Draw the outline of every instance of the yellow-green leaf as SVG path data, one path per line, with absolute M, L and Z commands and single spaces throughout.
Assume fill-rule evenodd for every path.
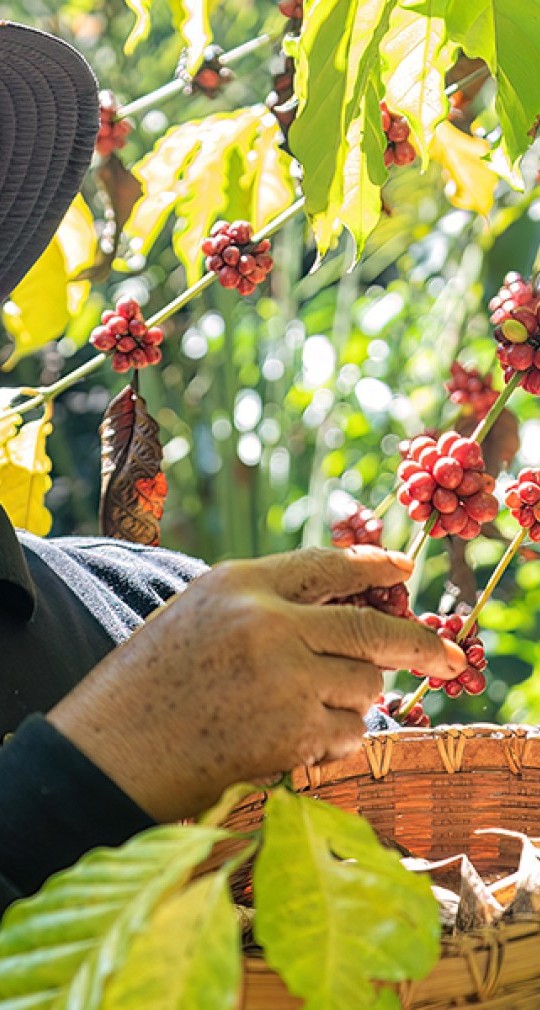
M 456 46 L 446 41 L 446 27 L 443 18 L 428 15 L 424 16 L 398 6 L 392 13 L 389 30 L 383 40 L 382 51 L 385 68 L 383 72 L 383 82 L 385 86 L 385 99 L 390 109 L 406 116 L 412 129 L 415 145 L 422 157 L 424 168 L 427 163 L 429 146 L 436 125 L 447 116 L 448 104 L 444 91 L 445 85 L 445 74 L 454 61 Z
M 97 243 L 91 212 L 82 197 L 77 195 L 55 235 L 43 253 L 13 292 L 3 308 L 3 323 L 15 342 L 15 351 L 3 368 L 7 370 L 11 369 L 21 357 L 33 353 L 62 334 L 72 317 L 77 314 L 88 297 L 90 286 L 89 282 L 78 282 L 69 280 L 93 263 Z
M 459 130 L 447 121 L 437 125 L 430 147 L 430 156 L 442 166 L 448 178 L 446 193 L 449 200 L 453 205 L 462 209 L 470 210 L 486 216 L 492 208 L 497 180 L 496 175 L 482 159 L 490 150 L 489 143 L 481 138 L 473 137 Z
M 148 37 L 151 25 L 150 16 L 150 11 L 152 4 L 152 0 L 125 0 L 127 6 L 131 9 L 135 16 L 135 22 L 125 43 L 124 50 L 127 55 L 132 55 L 139 43 Z
M 168 0 L 174 24 L 187 50 L 186 68 L 189 74 L 194 74 L 212 37 L 209 15 L 220 0 Z M 124 0 L 135 16 L 135 22 L 125 43 L 124 50 L 127 55 L 132 55 L 139 43 L 148 37 L 151 26 L 151 11 L 153 0 Z
M 24 424 L 15 436 L 4 443 L 0 460 L 0 501 L 14 526 L 21 528 L 40 536 L 44 536 L 49 532 L 52 522 L 51 514 L 44 504 L 45 496 L 52 483 L 49 474 L 51 467 L 51 462 L 46 450 L 46 439 L 53 429 L 47 414 L 41 419 Z
M 207 857 L 215 843 L 227 835 L 222 830 L 198 825 L 157 827 L 141 834 L 118 849 L 98 849 L 87 854 L 74 866 L 50 878 L 36 896 L 18 902 L 8 909 L 0 929 L 0 1010 L 19 1008 L 39 1010 L 52 1004 L 56 1010 L 72 1010 L 75 1006 L 88 1010 L 99 1010 L 111 979 L 129 959 L 134 942 L 162 902 L 168 902 L 185 885 L 194 867 Z M 173 937 L 180 944 L 182 937 Z
M 125 962 L 106 987 L 100 1010 L 181 1010 L 232 1010 L 237 1006 L 241 977 L 239 925 L 229 894 L 227 875 L 224 871 L 201 878 L 185 890 L 160 904 L 133 941 Z
M 362 250 L 368 237 L 377 225 L 381 215 L 381 184 L 386 173 L 382 159 L 381 131 L 373 128 L 373 124 L 378 122 L 379 104 L 379 96 L 373 86 L 361 103 L 361 115 L 350 124 L 347 136 L 348 149 L 344 169 L 344 198 L 340 216 L 341 220 L 353 237 L 357 254 L 353 260 L 353 265 L 357 260 L 358 252 Z M 378 158 L 381 175 L 377 182 L 372 179 L 373 169 L 377 164 Z
M 380 43 L 387 31 L 390 15 L 397 0 L 327 0 L 323 3 L 316 0 L 306 10 L 302 34 L 296 47 L 296 69 L 295 86 L 299 100 L 298 115 L 290 130 L 289 141 L 293 152 L 303 166 L 306 207 L 312 222 L 320 256 L 324 256 L 343 227 L 341 214 L 344 198 L 344 172 L 349 152 L 348 135 L 351 123 L 362 115 L 362 103 L 373 80 L 378 80 L 380 67 Z M 372 169 L 367 155 L 369 177 L 374 181 L 377 168 Z M 349 178 L 352 171 L 349 160 Z
M 423 976 L 433 967 L 438 957 L 439 926 L 437 905 L 432 895 L 429 880 L 413 875 L 401 866 L 398 855 L 382 847 L 367 820 L 319 801 L 276 790 L 266 804 L 263 848 L 254 869 L 255 935 L 264 948 L 266 960 L 282 977 L 292 994 L 305 1000 L 305 1010 L 343 1010 L 349 1008 L 400 1007 L 398 995 L 388 990 L 380 1005 L 372 981 L 394 983 Z
M 253 175 L 251 181 L 252 201 L 249 219 L 256 231 L 262 228 L 271 220 L 283 211 L 295 200 L 295 188 L 291 173 L 291 157 L 280 148 L 281 132 L 273 115 L 269 114 L 261 120 L 260 128 L 253 145 L 253 149 L 248 154 L 248 161 L 253 167 Z

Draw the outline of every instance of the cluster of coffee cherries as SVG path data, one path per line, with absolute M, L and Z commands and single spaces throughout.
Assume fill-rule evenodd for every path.
M 295 69 L 293 59 L 282 52 L 272 58 L 270 66 L 272 77 L 273 90 L 266 96 L 266 104 L 277 120 L 286 139 L 290 125 L 296 117 L 298 103 L 294 96 L 294 75 Z
M 416 702 L 409 711 L 406 716 L 398 718 L 398 713 L 401 706 L 407 703 L 411 695 L 403 695 L 401 691 L 394 690 L 384 694 L 380 694 L 375 703 L 375 707 L 383 714 L 400 722 L 401 725 L 412 727 L 428 727 L 432 724 L 429 715 L 424 712 L 423 706 L 421 701 Z
M 416 157 L 416 150 L 409 140 L 410 128 L 405 117 L 390 112 L 386 103 L 383 100 L 380 104 L 382 128 L 387 138 L 388 143 L 384 155 L 384 162 L 387 168 L 394 164 L 398 166 L 402 166 L 412 163 Z
M 409 596 L 408 591 L 404 583 L 399 583 L 391 587 L 374 587 L 359 593 L 351 594 L 345 597 L 336 598 L 331 600 L 332 604 L 351 605 L 361 608 L 369 607 L 378 610 L 391 616 L 410 619 L 414 617 L 409 605 Z
M 540 470 L 527 468 L 520 471 L 517 480 L 508 485 L 505 491 L 505 501 L 513 516 L 517 520 L 521 527 L 527 529 L 530 539 L 534 542 L 540 542 Z
M 215 99 L 225 86 L 229 84 L 234 76 L 230 69 L 222 64 L 223 49 L 216 45 L 210 45 L 205 49 L 203 59 L 196 73 L 192 77 L 187 69 L 187 52 L 182 53 L 176 69 L 175 76 L 185 82 L 184 93 L 189 96 L 196 91 L 211 99 Z
M 303 0 L 281 0 L 278 4 L 278 8 L 284 17 L 295 20 L 302 20 L 303 16 Z
M 116 372 L 125 373 L 131 368 L 140 369 L 161 362 L 162 354 L 159 346 L 163 341 L 163 331 L 158 327 L 147 327 L 138 302 L 133 298 L 125 296 L 119 299 L 114 310 L 107 310 L 102 313 L 101 320 L 102 325 L 95 328 L 90 335 L 90 341 L 98 351 L 112 355 L 112 367 Z
M 408 458 L 401 463 L 397 474 L 404 483 L 398 493 L 398 499 L 408 510 L 410 518 L 417 522 L 426 522 L 435 510 L 438 514 L 430 535 L 435 538 L 440 538 L 450 534 L 465 540 L 473 540 L 480 532 L 482 523 L 492 521 L 498 513 L 498 501 L 492 493 L 495 486 L 495 479 L 486 473 L 480 445 L 474 439 L 461 437 L 457 432 L 450 431 L 441 435 L 438 440 L 426 435 L 417 436 L 410 443 Z
M 95 150 L 99 155 L 108 156 L 115 150 L 123 148 L 132 129 L 130 121 L 124 118 L 117 119 L 118 104 L 112 91 L 104 90 L 99 93 L 99 128 L 95 144 Z
M 501 364 L 507 383 L 515 372 L 523 373 L 519 384 L 526 390 L 535 395 L 540 395 L 540 297 L 534 293 L 533 285 L 516 272 L 511 272 L 505 276 L 503 285 L 495 297 L 490 301 L 491 321 L 495 327 L 494 336 L 498 343 L 497 356 Z
M 464 671 L 452 680 L 446 681 L 417 670 L 411 670 L 412 674 L 423 679 L 429 676 L 429 685 L 432 690 L 443 689 L 449 698 L 458 698 L 464 691 L 471 695 L 479 695 L 485 690 L 486 684 L 484 672 L 487 666 L 484 646 L 478 635 L 478 629 L 476 623 L 464 638 L 460 638 L 459 645 L 465 653 L 468 664 Z M 458 614 L 442 616 L 432 613 L 425 613 L 417 619 L 426 626 L 434 630 L 439 637 L 451 640 L 455 642 L 462 631 L 465 623 L 465 618 Z
M 362 545 L 368 545 L 381 546 L 381 540 L 383 529 L 383 523 L 381 519 L 375 516 L 371 510 L 358 502 L 353 512 L 346 517 L 333 523 L 331 529 L 332 544 L 337 547 L 346 548 L 357 544 Z
M 211 230 L 210 236 L 203 241 L 202 250 L 206 257 L 207 270 L 216 272 L 220 284 L 226 288 L 236 288 L 241 295 L 247 296 L 254 292 L 258 284 L 262 283 L 273 266 L 273 258 L 269 255 L 270 243 L 266 238 L 255 245 L 252 243 L 253 229 L 247 221 L 235 221 L 231 223 L 224 221 L 218 221 Z
M 478 370 L 472 367 L 466 368 L 455 360 L 451 366 L 451 379 L 445 384 L 447 390 L 450 394 L 450 400 L 456 404 L 470 410 L 478 421 L 482 420 L 487 414 L 498 397 L 497 393 L 492 387 L 492 379 L 490 375 L 482 376 Z

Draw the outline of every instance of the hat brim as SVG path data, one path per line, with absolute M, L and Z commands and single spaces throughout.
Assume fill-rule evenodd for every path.
M 52 36 L 32 28 L 8 22 L 0 22 L 0 299 L 5 299 L 21 280 L 48 244 L 78 190 L 91 159 L 98 126 L 97 82 L 85 59 L 68 44 Z

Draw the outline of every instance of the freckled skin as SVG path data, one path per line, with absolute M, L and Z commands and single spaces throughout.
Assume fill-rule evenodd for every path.
M 465 666 L 462 650 L 419 623 L 396 618 L 367 607 L 320 605 L 332 599 L 400 583 L 412 572 L 412 563 L 403 556 L 370 545 L 337 551 L 312 549 L 216 566 L 157 612 L 125 643 L 109 655 L 47 718 L 158 822 L 193 816 L 214 802 L 226 786 L 243 779 L 270 777 L 298 765 L 343 757 L 357 748 L 364 729 L 363 716 L 382 689 L 381 668 L 420 667 L 443 679 L 453 679 Z

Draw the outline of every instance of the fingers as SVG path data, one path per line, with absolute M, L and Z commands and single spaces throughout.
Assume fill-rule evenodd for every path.
M 328 709 L 325 714 L 324 723 L 324 753 L 316 759 L 320 762 L 345 758 L 359 749 L 362 738 L 366 731 L 365 723 L 362 716 L 352 712 L 341 710 Z M 313 761 L 309 762 L 305 764 L 316 763 Z
M 305 645 L 314 653 L 359 659 L 386 669 L 416 669 L 428 675 L 445 679 L 453 679 L 466 668 L 467 661 L 462 649 L 455 643 L 438 637 L 435 633 L 418 622 L 389 616 L 373 609 L 329 605 L 324 607 L 296 607 L 296 616 L 300 635 Z
M 261 560 L 241 563 L 246 572 L 259 572 L 264 579 L 266 586 L 272 588 L 282 597 L 293 602 L 312 603 L 322 603 L 335 597 L 346 596 L 375 586 L 390 587 L 408 578 L 413 571 L 413 562 L 401 553 L 370 546 L 360 546 L 338 551 L 327 549 L 312 548 L 271 556 Z
M 361 661 L 329 657 L 313 657 L 309 667 L 314 691 L 322 703 L 330 708 L 347 710 L 364 715 L 383 689 L 382 671 L 372 664 Z

